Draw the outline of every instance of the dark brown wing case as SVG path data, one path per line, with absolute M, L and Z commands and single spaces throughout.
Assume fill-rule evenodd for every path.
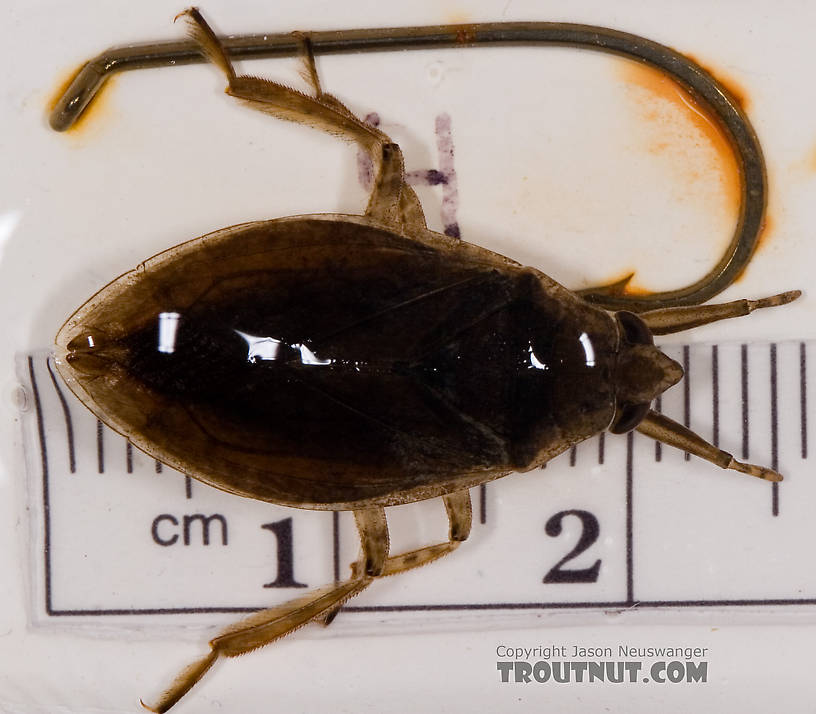
M 527 470 L 609 425 L 614 407 L 609 375 L 617 334 L 608 314 L 590 307 L 538 272 L 467 244 L 405 237 L 359 216 L 288 217 L 226 229 L 163 252 L 110 284 L 77 311 L 60 331 L 58 367 L 74 391 L 97 415 L 149 454 L 218 488 L 264 500 L 312 508 L 348 508 L 361 502 L 391 504 L 428 498 L 495 478 L 511 470 Z

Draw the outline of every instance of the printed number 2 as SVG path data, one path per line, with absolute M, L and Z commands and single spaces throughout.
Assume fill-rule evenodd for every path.
M 601 563 L 600 558 L 591 567 L 580 569 L 567 569 L 561 568 L 564 564 L 576 557 L 586 550 L 598 539 L 600 530 L 597 518 L 591 512 L 580 510 L 566 510 L 553 515 L 546 523 L 545 532 L 552 537 L 558 537 L 562 531 L 562 521 L 567 516 L 574 516 L 580 519 L 582 526 L 581 536 L 576 546 L 553 567 L 546 575 L 543 580 L 544 584 L 555 583 L 592 583 L 597 581 Z

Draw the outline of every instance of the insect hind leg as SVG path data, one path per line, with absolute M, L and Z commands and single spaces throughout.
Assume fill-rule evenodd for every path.
M 349 580 L 320 588 L 305 595 L 277 606 L 254 613 L 227 628 L 209 642 L 211 651 L 204 657 L 183 670 L 153 706 L 143 705 L 152 712 L 167 712 L 195 685 L 220 657 L 235 657 L 271 643 L 313 621 L 325 621 L 333 616 L 346 601 L 361 592 L 382 573 L 388 554 L 388 537 L 386 519 L 382 508 L 375 507 L 354 511 L 363 553 L 352 570 L 352 576 Z

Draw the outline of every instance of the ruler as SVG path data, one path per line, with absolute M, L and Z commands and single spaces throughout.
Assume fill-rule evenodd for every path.
M 520 619 L 552 610 L 564 611 L 741 608 L 755 612 L 769 607 L 816 606 L 816 569 L 808 566 L 815 527 L 811 513 L 816 487 L 810 475 L 808 431 L 815 418 L 807 378 L 814 342 L 668 345 L 663 350 L 685 366 L 687 377 L 655 406 L 739 458 L 781 470 L 786 481 L 773 485 L 713 466 L 637 434 L 600 436 L 586 441 L 536 471 L 511 476 L 473 490 L 474 524 L 472 536 L 455 554 L 421 569 L 379 581 L 343 609 L 349 618 L 376 629 L 394 621 L 409 626 L 433 616 L 451 618 L 479 628 L 488 614 Z M 100 422 L 78 402 L 61 381 L 48 351 L 18 356 L 30 512 L 32 516 L 30 547 L 34 621 L 41 625 L 70 622 L 94 627 L 119 623 L 207 623 L 210 615 L 251 612 L 286 600 L 346 576 L 359 547 L 351 513 L 311 512 L 252 501 L 217 491 L 154 461 Z M 387 509 L 394 553 L 444 540 L 447 520 L 440 500 Z

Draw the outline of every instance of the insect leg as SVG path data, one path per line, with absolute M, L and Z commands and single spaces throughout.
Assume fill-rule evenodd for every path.
M 380 575 L 387 557 L 389 549 L 389 538 L 385 513 L 383 507 L 373 507 L 354 511 L 355 520 L 360 537 L 362 549 L 362 555 L 358 563 L 359 567 L 353 568 L 353 578 L 362 575 L 369 577 L 376 577 Z
M 370 508 L 354 512 L 361 540 L 362 554 L 352 571 L 352 579 L 324 587 L 278 606 L 257 612 L 230 626 L 210 641 L 210 653 L 181 672 L 155 705 L 145 707 L 155 712 L 166 712 L 188 692 L 220 657 L 235 657 L 270 643 L 313 621 L 323 619 L 335 612 L 349 599 L 363 590 L 382 572 L 388 553 L 388 535 L 383 508 Z
M 317 96 L 313 97 L 281 84 L 256 77 L 237 75 L 220 41 L 196 8 L 191 8 L 178 15 L 187 21 L 190 37 L 198 43 L 203 53 L 226 74 L 228 84 L 226 92 L 232 96 L 242 100 L 252 108 L 282 119 L 304 124 L 356 142 L 366 150 L 374 163 L 376 177 L 366 213 L 377 220 L 400 227 L 404 225 L 426 227 L 421 207 L 413 190 L 404 183 L 402 151 L 387 135 L 358 118 L 336 98 L 322 91 L 314 61 L 311 43 L 305 35 L 298 35 L 303 43 L 307 73 Z
M 394 556 L 386 558 L 378 575 L 382 577 L 393 575 L 427 564 L 455 550 L 462 541 L 466 540 L 470 533 L 472 521 L 472 509 L 469 491 L 465 490 L 442 496 L 449 520 L 449 541 L 421 548 Z M 342 603 L 319 619 L 327 627 L 333 621 L 342 605 Z M 360 572 L 361 565 L 359 561 L 352 565 L 353 578 Z M 356 518 L 360 511 L 355 511 Z
M 726 303 L 698 306 L 665 308 L 648 311 L 638 314 L 653 334 L 660 335 L 682 331 L 720 320 L 747 315 L 757 309 L 783 305 L 793 301 L 801 295 L 801 291 L 795 290 L 757 300 L 751 300 L 743 299 Z
M 365 215 L 403 230 L 420 229 L 425 230 L 426 224 L 423 210 L 415 191 L 405 183 L 403 154 L 399 146 L 393 142 L 382 145 L 378 172 L 366 210 Z
M 254 614 L 236 623 L 209 642 L 211 650 L 205 657 L 189 666 L 179 674 L 168 689 L 163 692 L 156 704 L 150 706 L 142 702 L 143 706 L 151 711 L 161 713 L 168 711 L 199 681 L 220 656 L 234 657 L 260 647 L 284 636 L 313 620 L 317 619 L 327 610 L 338 606 L 361 591 L 370 584 L 373 578 L 363 577 L 316 590 L 303 597 Z
M 379 132 L 390 143 L 384 143 L 381 147 L 382 154 L 379 172 L 365 214 L 389 224 L 396 224 L 411 228 L 427 228 L 423 210 L 414 190 L 405 183 L 404 172 L 404 159 L 400 148 L 385 135 Z M 316 66 L 311 38 L 307 33 L 293 33 L 301 40 L 303 60 L 305 65 L 305 76 L 312 85 L 316 96 L 323 103 L 334 107 L 357 122 L 357 117 L 338 99 L 322 90 Z
M 275 82 L 255 77 L 237 75 L 225 51 L 221 42 L 196 8 L 191 8 L 178 15 L 186 20 L 191 38 L 198 43 L 202 52 L 225 73 L 228 83 L 226 93 L 243 100 L 253 108 L 282 119 L 305 124 L 342 137 L 356 141 L 369 151 L 376 160 L 380 153 L 380 146 L 390 141 L 387 136 L 375 128 L 359 120 L 346 108 L 333 98 L 328 102 L 322 101 L 323 91 L 316 97 L 311 97 L 297 90 Z
M 364 575 L 368 577 L 376 577 L 381 574 L 388 555 L 389 547 L 389 538 L 385 513 L 383 507 L 373 507 L 354 511 L 355 520 L 362 545 L 362 554 L 360 559 L 351 565 L 352 579 L 358 578 Z M 344 601 L 328 610 L 315 619 L 325 626 L 330 625 L 336 617 Z
M 469 536 L 472 522 L 472 509 L 469 491 L 465 490 L 442 496 L 449 520 L 449 541 L 425 547 L 390 557 L 386 560 L 381 576 L 388 576 L 403 572 L 424 565 L 452 552 Z
M 637 431 L 663 443 L 693 454 L 725 469 L 730 469 L 769 481 L 777 482 L 782 480 L 782 475 L 768 468 L 739 462 L 729 453 L 721 450 L 708 442 L 684 426 L 659 413 L 650 410 L 647 415 L 637 427 Z
M 315 97 L 325 104 L 332 106 L 355 121 L 359 121 L 355 115 L 335 96 L 323 91 L 316 66 L 313 48 L 313 44 L 309 34 L 302 32 L 293 32 L 292 35 L 299 40 L 301 47 L 301 55 L 304 65 L 303 77 L 312 85 L 314 91 Z

